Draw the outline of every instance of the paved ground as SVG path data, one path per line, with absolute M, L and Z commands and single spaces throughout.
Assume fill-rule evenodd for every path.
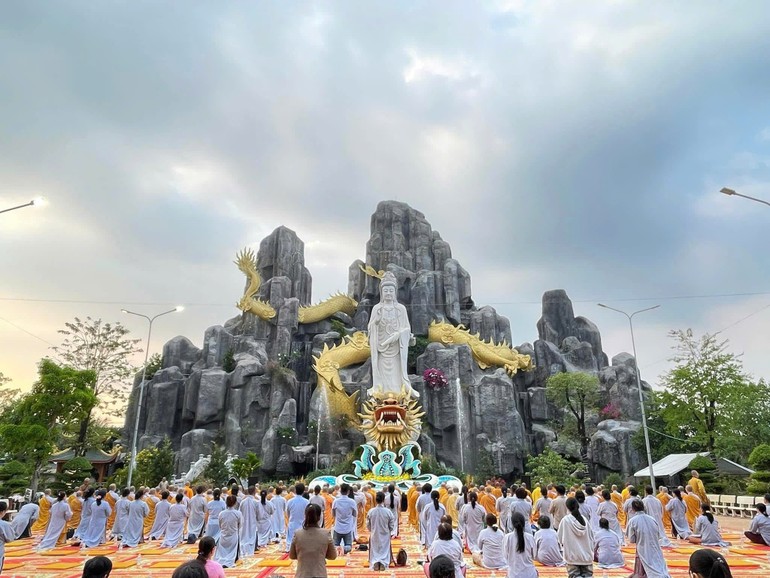
M 1 578 L 80 578 L 85 557 L 77 548 L 65 548 L 49 552 L 45 556 L 33 553 L 34 539 L 11 543 L 6 550 L 6 567 Z M 134 550 L 118 552 L 114 546 L 89 551 L 90 556 L 99 553 L 109 556 L 117 564 L 110 577 L 119 578 L 169 578 L 176 566 L 194 556 L 198 548 L 185 545 L 173 550 L 158 550 L 153 543 Z M 741 545 L 738 531 L 747 528 L 749 519 L 718 517 L 727 539 L 735 544 L 726 554 L 735 578 L 755 576 L 770 576 L 770 547 L 757 548 Z M 226 576 L 265 578 L 294 578 L 294 565 L 274 545 L 257 552 L 255 556 L 241 562 L 237 568 L 226 570 Z M 390 577 L 393 571 L 398 578 L 422 578 L 422 568 L 416 563 L 423 557 L 414 531 L 402 525 L 402 537 L 394 546 L 394 550 L 404 546 L 410 559 L 407 567 L 388 570 L 384 575 Z M 356 578 L 370 577 L 384 574 L 369 571 L 366 552 L 355 551 L 350 555 L 329 568 L 329 578 Z M 665 552 L 672 578 L 688 577 L 687 561 L 694 548 L 683 543 L 681 547 Z M 473 578 L 504 578 L 504 571 L 495 572 L 475 567 L 468 555 L 468 577 Z M 614 577 L 628 576 L 631 572 L 634 558 L 633 548 L 624 550 L 628 567 L 607 571 L 607 576 Z M 565 569 L 538 567 L 541 577 L 566 576 Z M 595 568 L 595 576 L 602 577 L 603 571 Z

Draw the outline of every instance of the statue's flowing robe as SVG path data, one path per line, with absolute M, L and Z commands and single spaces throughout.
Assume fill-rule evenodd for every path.
M 404 386 L 409 392 L 411 388 L 407 370 L 407 359 L 409 342 L 411 337 L 410 326 L 406 309 L 402 304 L 398 303 L 389 306 L 379 303 L 373 307 L 368 329 L 371 349 L 371 357 L 373 377 L 372 381 L 373 391 L 398 394 Z M 400 332 L 398 340 L 383 346 L 384 341 L 393 334 Z

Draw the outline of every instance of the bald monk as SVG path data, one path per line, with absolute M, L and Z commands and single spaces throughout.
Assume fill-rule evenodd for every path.
M 684 502 L 687 508 L 686 514 L 686 518 L 691 530 L 694 530 L 696 520 L 701 514 L 701 500 L 693 491 L 692 486 L 687 485 L 685 489 L 687 493 L 682 496 Z
M 419 514 L 416 508 L 416 503 L 421 493 L 418 482 L 414 482 L 413 486 L 408 489 L 407 494 L 407 502 L 408 522 L 415 530 L 419 530 Z
M 671 497 L 668 493 L 668 489 L 664 486 L 659 486 L 659 492 L 656 497 L 659 499 L 663 506 L 663 523 L 664 529 L 667 535 L 672 535 L 672 524 L 671 520 L 670 513 L 666 508 L 666 506 L 671 499 Z
M 701 502 L 705 504 L 710 505 L 706 492 L 704 484 L 700 478 L 699 473 L 695 470 L 691 470 L 691 478 L 688 483 L 688 486 L 692 487 L 695 494 L 700 498 Z
M 323 489 L 323 496 L 326 501 L 326 507 L 324 513 L 324 525 L 325 529 L 331 530 L 333 528 L 335 519 L 334 514 L 332 508 L 334 500 L 333 491 L 327 485 Z
M 618 510 L 618 520 L 621 525 L 625 525 L 626 521 L 626 517 L 625 512 L 623 508 L 624 500 L 616 485 L 613 484 L 611 494 L 611 501 L 617 506 Z
M 105 501 L 110 505 L 111 513 L 107 521 L 107 532 L 111 531 L 114 523 L 117 512 L 115 508 L 117 501 L 120 497 L 116 490 L 116 484 L 111 484 L 107 493 L 105 497 Z

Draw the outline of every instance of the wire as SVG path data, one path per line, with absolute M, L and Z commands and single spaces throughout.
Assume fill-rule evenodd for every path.
M 55 347 L 55 345 L 48 341 L 36 335 L 13 322 L 0 316 L 0 321 L 3 321 L 8 324 L 12 326 L 18 330 L 52 347 Z
M 652 429 L 648 424 L 647 429 L 660 435 L 683 443 L 694 445 L 698 445 L 697 443 L 691 440 L 687 440 L 675 437 L 659 431 L 653 428 Z

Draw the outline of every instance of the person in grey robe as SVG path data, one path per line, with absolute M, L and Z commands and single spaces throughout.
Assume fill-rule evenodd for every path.
M 618 518 L 619 511 L 617 506 L 612 501 L 610 491 L 606 489 L 602 491 L 603 503 L 602 501 L 599 505 L 596 512 L 600 519 L 606 519 L 609 523 L 609 529 L 615 533 L 623 540 L 624 536 Z
M 460 513 L 460 517 L 462 521 L 463 533 L 463 537 L 466 547 L 471 551 L 477 550 L 477 545 L 478 537 L 484 525 L 485 519 L 487 513 L 483 507 L 477 503 L 477 496 L 475 492 L 469 493 L 470 502 L 464 505 Z
M 14 531 L 11 526 L 11 524 L 1 519 L 5 516 L 7 508 L 7 503 L 4 501 L 0 503 L 0 573 L 2 573 L 4 563 L 5 551 L 5 544 L 14 540 L 15 538 Z
M 247 495 L 240 504 L 239 509 L 243 517 L 240 536 L 240 557 L 253 556 L 256 547 L 257 537 L 257 521 L 256 517 L 257 503 L 254 497 L 255 491 L 255 486 L 248 486 Z
M 87 547 L 95 547 L 104 543 L 106 538 L 106 531 L 107 521 L 112 511 L 111 507 L 104 499 L 106 491 L 102 490 L 101 492 L 97 493 L 95 501 L 91 508 L 91 513 L 89 525 L 81 537 L 82 543 Z
M 155 508 L 155 518 L 148 537 L 151 540 L 157 540 L 164 536 L 168 522 L 171 504 L 168 500 L 169 492 L 165 490 L 161 492 L 161 498 Z
M 10 523 L 13 531 L 15 540 L 23 537 L 29 537 L 29 527 L 38 519 L 40 509 L 37 504 L 30 502 L 31 503 L 24 504 Z M 28 535 L 24 536 L 25 532 Z
M 326 506 L 326 502 L 325 498 L 321 494 L 321 486 L 317 484 L 313 491 L 310 495 L 309 502 L 311 504 L 317 505 L 321 510 L 321 514 L 320 527 L 324 528 L 324 513 Z
M 423 527 L 425 528 L 426 536 L 429 538 L 436 534 L 438 527 L 441 523 L 441 518 L 446 515 L 446 509 L 439 501 L 440 494 L 437 490 L 433 490 L 430 495 L 431 501 L 425 505 L 420 515 Z
M 130 493 L 130 488 L 124 488 L 121 493 L 121 498 L 117 501 L 115 506 L 116 514 L 111 532 L 112 537 L 122 540 L 124 529 L 128 518 L 130 501 L 128 497 Z
M 225 502 L 221 497 L 221 491 L 219 488 L 215 488 L 213 492 L 213 499 L 206 504 L 206 511 L 208 515 L 205 532 L 205 535 L 218 540 L 220 532 L 219 523 L 219 514 L 227 508 Z
M 275 488 L 275 494 L 270 501 L 273 508 L 272 523 L 273 541 L 277 542 L 284 538 L 286 533 L 286 522 L 285 518 L 286 508 L 286 498 L 282 495 L 283 491 L 283 488 L 279 486 Z
M 384 503 L 386 508 L 390 510 L 393 515 L 396 524 L 391 537 L 397 537 L 399 533 L 399 517 L 401 501 L 401 494 L 396 488 L 394 484 L 390 484 L 387 489 L 386 498 Z
M 422 513 L 426 505 L 431 504 L 431 498 L 432 484 L 427 483 L 422 486 L 422 493 L 417 499 L 415 507 L 418 514 L 418 521 L 420 532 L 420 541 L 423 547 L 427 548 L 431 545 L 431 541 L 434 534 L 426 535 L 426 529 L 423 522 Z
M 239 554 L 239 540 L 241 525 L 243 517 L 240 511 L 236 508 L 237 502 L 236 496 L 231 495 L 226 498 L 227 509 L 223 511 L 219 514 L 219 520 L 220 532 L 218 545 L 215 553 L 214 560 L 219 563 L 225 568 L 230 568 L 236 565 Z
M 92 506 L 95 500 L 94 500 L 93 495 L 95 491 L 94 488 L 89 488 L 85 493 L 82 501 L 81 510 L 81 517 L 80 522 L 73 535 L 73 538 L 82 538 L 86 531 L 90 523 L 91 511 Z
M 674 498 L 670 500 L 666 506 L 666 510 L 669 511 L 672 524 L 673 530 L 678 537 L 686 540 L 692 533 L 686 518 L 687 507 L 684 503 L 679 489 L 673 489 Z
M 654 489 L 650 486 L 646 486 L 645 491 L 646 495 L 642 501 L 644 505 L 644 511 L 655 520 L 659 528 L 659 540 L 662 547 L 667 548 L 674 546 L 666 534 L 663 522 L 663 505 L 659 499 L 654 494 Z
M 599 520 L 599 528 L 595 535 L 595 560 L 597 561 L 599 568 L 620 568 L 626 565 L 621 549 L 623 542 L 620 537 L 609 529 L 609 521 L 603 518 Z
M 168 521 L 166 525 L 164 541 L 161 546 L 163 548 L 175 548 L 183 539 L 185 522 L 187 518 L 187 508 L 184 503 L 184 499 L 183 494 L 179 493 L 175 496 L 175 503 L 170 507 Z
M 376 507 L 371 509 L 367 515 L 367 527 L 370 532 L 369 551 L 369 562 L 370 570 L 384 570 L 390 565 L 392 558 L 391 538 L 396 528 L 396 520 L 393 513 L 385 504 L 385 494 L 381 491 L 376 494 Z
M 296 495 L 286 503 L 286 509 L 288 516 L 287 538 L 285 551 L 289 551 L 294 534 L 298 529 L 302 528 L 305 517 L 305 509 L 309 504 L 309 500 L 303 496 L 305 489 L 304 483 L 297 483 L 295 487 Z
M 143 498 L 145 492 L 141 488 L 135 492 L 135 499 L 129 505 L 129 511 L 124 530 L 122 543 L 126 547 L 135 547 L 143 541 L 143 536 L 144 520 L 149 514 L 149 507 Z
M 204 486 L 198 486 L 196 489 L 196 494 L 190 501 L 188 505 L 188 521 L 187 534 L 195 539 L 201 537 L 203 533 L 203 528 L 205 521 L 207 499 L 204 494 L 205 490 Z
M 256 519 L 257 541 L 257 547 L 260 548 L 267 546 L 270 542 L 272 537 L 272 521 L 273 507 L 270 501 L 267 500 L 267 491 L 263 489 L 260 493 L 260 498 L 256 503 Z
M 65 498 L 66 498 L 65 492 L 60 491 L 57 496 L 57 500 L 51 507 L 49 517 L 49 521 L 44 535 L 40 543 L 36 549 L 40 551 L 51 549 L 55 547 L 59 539 L 66 528 L 67 522 L 71 519 L 73 514 L 71 509 Z
M 694 534 L 688 537 L 689 542 L 706 546 L 711 546 L 728 547 L 732 543 L 723 540 L 719 527 L 719 523 L 714 517 L 710 510 L 710 505 L 703 503 L 701 507 L 703 514 L 696 519 L 694 527 Z
M 641 500 L 634 500 L 632 504 L 635 514 L 628 522 L 626 528 L 626 535 L 629 542 L 637 545 L 633 576 L 644 576 L 648 578 L 671 578 L 666 563 L 659 541 L 659 530 L 656 521 L 644 512 L 644 506 Z
M 514 497 L 509 503 L 508 511 L 512 514 L 518 512 L 524 516 L 525 520 L 530 521 L 532 510 L 532 504 L 527 498 L 527 493 L 525 488 L 520 487 L 516 489 Z M 528 522 L 525 526 L 525 531 L 531 534 L 535 534 L 530 524 Z

